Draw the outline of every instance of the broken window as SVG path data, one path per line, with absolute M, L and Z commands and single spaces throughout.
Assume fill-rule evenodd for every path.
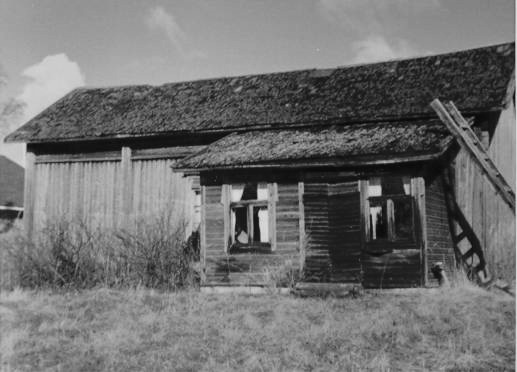
M 194 193 L 193 217 L 193 231 L 197 231 L 200 225 L 201 221 L 201 194 L 200 190 L 195 190 Z
M 387 240 L 392 241 L 413 239 L 413 205 L 412 198 L 410 194 L 410 177 L 386 176 L 384 177 L 373 177 L 369 179 L 368 190 L 369 212 L 369 240 Z
M 266 183 L 248 183 L 244 184 L 231 185 L 230 217 L 231 225 L 230 229 L 232 246 L 242 247 L 263 246 L 269 245 L 269 224 L 268 201 L 268 189 Z

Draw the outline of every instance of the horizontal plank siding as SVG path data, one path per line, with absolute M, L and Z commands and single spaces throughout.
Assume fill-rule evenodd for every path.
M 416 287 L 421 285 L 420 249 L 414 249 L 408 249 L 394 250 L 389 253 L 378 255 L 367 253 L 363 253 L 361 260 L 362 261 L 363 275 L 362 279 L 364 288 L 393 288 Z
M 276 185 L 277 201 L 273 204 L 276 212 L 276 245 L 274 251 L 267 253 L 247 253 L 229 254 L 225 253 L 224 230 L 224 210 L 222 194 L 223 185 L 209 186 L 204 186 L 206 243 L 205 285 L 266 285 L 272 282 L 287 280 L 287 275 L 300 269 L 299 233 L 299 210 L 298 183 L 292 184 L 280 184 Z M 273 198 L 276 193 L 272 192 Z
M 330 242 L 329 236 L 330 230 L 329 226 L 328 199 L 328 183 L 305 182 L 304 187 L 304 200 L 305 222 L 306 235 L 307 243 L 305 255 L 304 280 L 310 282 L 326 282 L 330 281 L 331 271 L 331 263 L 329 251 Z
M 330 184 L 328 190 L 329 212 L 329 231 L 330 243 L 329 247 L 331 267 L 331 271 L 330 280 L 333 282 L 350 283 L 359 283 L 361 269 L 360 265 L 361 247 L 360 220 L 360 195 L 357 181 L 352 181 L 344 183 Z
M 313 182 L 304 184 L 305 194 L 304 200 L 305 208 L 305 224 L 308 240 L 305 264 L 305 281 L 322 282 L 359 283 L 361 270 L 360 265 L 361 244 L 360 235 L 360 195 L 357 181 L 334 183 L 321 183 Z

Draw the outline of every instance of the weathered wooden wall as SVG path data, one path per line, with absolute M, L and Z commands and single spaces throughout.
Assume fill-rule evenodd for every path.
M 93 227 L 99 226 L 110 229 L 129 228 L 146 221 L 153 221 L 157 218 L 171 216 L 171 223 L 185 223 L 188 230 L 193 214 L 194 193 L 192 189 L 192 180 L 172 171 L 171 165 L 176 161 L 169 158 L 138 158 L 132 159 L 130 150 L 120 156 L 100 157 L 96 159 L 90 153 L 88 161 L 85 157 L 68 161 L 64 157 L 60 158 L 49 156 L 35 156 L 29 189 L 29 203 L 25 207 L 31 211 L 26 215 L 30 220 L 25 223 L 30 226 L 30 230 L 37 230 L 54 221 L 64 219 L 75 222 L 82 221 Z
M 477 234 L 485 250 L 489 271 L 496 276 L 502 276 L 507 280 L 512 280 L 515 276 L 515 217 L 509 208 L 495 192 L 491 185 L 482 175 L 477 166 L 466 152 L 461 149 L 455 160 L 455 172 L 456 196 L 459 206 Z M 482 139 L 491 158 L 510 185 L 515 191 L 515 150 L 515 107 L 512 100 L 506 109 L 502 111 L 497 122 L 489 122 L 490 127 L 496 126 L 490 139 L 485 132 Z
M 443 262 L 446 272 L 450 273 L 453 269 L 455 264 L 455 258 L 446 205 L 441 175 L 435 174 L 426 179 L 426 196 L 425 200 L 426 216 L 427 240 L 427 249 L 426 253 L 428 270 L 426 270 L 427 281 L 429 285 L 434 286 L 438 284 L 437 280 L 429 273 L 429 269 L 437 262 Z
M 315 282 L 338 282 L 342 283 L 359 282 L 361 269 L 360 264 L 361 244 L 360 231 L 360 196 L 357 181 L 335 183 L 325 183 L 309 182 L 304 184 L 305 192 L 304 202 L 305 212 L 305 226 L 307 234 L 307 243 L 305 263 L 305 280 Z
M 326 282 L 330 281 L 330 263 L 329 240 L 329 215 L 328 192 L 328 184 L 316 182 L 305 182 L 304 187 L 304 208 L 306 239 L 304 280 L 311 282 Z
M 299 267 L 299 262 L 298 257 L 303 249 L 300 245 L 303 239 L 300 235 L 300 201 L 299 187 L 298 183 L 277 183 L 278 199 L 276 203 L 276 247 L 275 254 L 280 255 L 285 259 L 291 260 L 292 259 L 296 262 L 296 266 Z
M 414 232 L 414 239 L 410 241 L 399 241 L 393 242 L 365 240 L 361 256 L 362 283 L 365 288 L 393 288 L 416 287 L 424 285 L 425 282 L 423 272 L 425 269 L 425 250 L 424 241 L 421 237 L 425 234 L 424 205 L 424 199 L 425 186 L 421 177 L 416 177 L 411 179 L 411 195 L 414 201 L 414 216 L 413 220 Z M 363 213 L 367 214 L 368 203 L 364 202 L 365 211 Z M 364 196 L 364 188 L 361 189 Z
M 328 190 L 329 218 L 330 253 L 331 273 L 330 278 L 331 282 L 338 282 L 342 283 L 359 282 L 361 278 L 360 255 L 361 255 L 360 210 L 360 195 L 358 181 L 345 182 L 329 184 Z
M 131 162 L 133 183 L 131 192 L 132 198 L 132 207 L 130 211 L 132 217 L 136 220 L 151 220 L 157 216 L 166 216 L 172 213 L 172 217 L 179 219 L 171 223 L 186 223 L 187 225 L 191 222 L 192 218 L 195 194 L 192 190 L 192 180 L 188 178 L 183 177 L 183 174 L 172 171 L 172 166 L 175 160 L 171 159 L 157 159 L 155 160 L 135 160 Z
M 300 261 L 299 206 L 299 188 L 298 183 L 277 183 L 277 198 L 275 211 L 276 217 L 276 243 L 272 252 L 268 253 L 240 253 L 230 254 L 226 252 L 224 217 L 224 208 L 222 194 L 223 185 L 211 185 L 202 187 L 203 200 L 202 211 L 203 218 L 202 229 L 205 233 L 202 239 L 202 264 L 205 269 L 204 285 L 262 285 L 271 284 L 282 275 L 283 267 L 287 270 L 298 270 Z
M 123 181 L 120 161 L 106 161 L 102 162 L 77 162 L 43 163 L 34 164 L 34 198 L 32 207 L 34 212 L 34 229 L 38 230 L 52 222 L 64 218 L 76 221 L 80 220 L 90 224 L 101 225 L 111 228 L 119 227 L 123 220 L 122 199 L 122 189 Z

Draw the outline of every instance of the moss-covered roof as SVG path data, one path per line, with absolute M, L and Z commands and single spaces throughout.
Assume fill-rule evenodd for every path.
M 485 112 L 499 109 L 505 104 L 507 87 L 514 67 L 514 44 L 510 43 L 448 54 L 323 70 L 308 70 L 167 84 L 153 87 L 148 85 L 74 90 L 7 137 L 6 141 L 41 142 L 155 135 L 257 128 L 268 129 L 303 124 L 323 124 L 363 122 L 435 116 L 428 104 L 435 98 L 453 101 L 463 113 Z
M 257 131 L 231 134 L 213 143 L 198 153 L 185 158 L 174 166 L 178 169 L 205 170 L 257 166 L 268 166 L 288 164 L 292 166 L 303 163 L 305 165 L 351 165 L 371 163 L 378 161 L 389 162 L 428 160 L 442 154 L 452 142 L 452 137 L 444 125 L 438 119 L 425 121 L 377 123 L 373 124 L 359 124 L 351 126 L 334 126 L 323 129 L 296 129 Z

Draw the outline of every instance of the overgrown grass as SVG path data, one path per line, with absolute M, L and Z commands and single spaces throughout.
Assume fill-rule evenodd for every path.
M 198 292 L 161 293 L 142 289 L 124 291 L 101 289 L 72 293 L 31 292 L 18 290 L 0 294 L 0 370 L 41 371 L 160 371 L 164 370 L 221 371 L 332 371 L 355 370 L 430 371 L 513 370 L 515 359 L 515 302 L 508 296 L 500 296 L 467 286 L 440 291 L 423 290 L 409 294 L 369 293 L 358 299 L 305 299 L 268 295 L 252 297 L 240 295 L 204 295 Z
M 142 286 L 148 288 L 173 289 L 195 285 L 198 277 L 192 265 L 194 261 L 199 260 L 199 249 L 196 239 L 187 239 L 184 222 L 173 220 L 170 213 L 163 213 L 152 219 L 139 221 L 130 229 L 105 229 L 100 226 L 94 227 L 82 221 L 57 220 L 48 223 L 30 240 L 26 239 L 21 229 L 13 229 L 9 233 L 0 235 L 0 267 L 4 273 L 0 275 L 0 289 L 7 289 L 15 287 L 34 288 L 55 288 L 84 289 L 98 286 L 122 288 Z

